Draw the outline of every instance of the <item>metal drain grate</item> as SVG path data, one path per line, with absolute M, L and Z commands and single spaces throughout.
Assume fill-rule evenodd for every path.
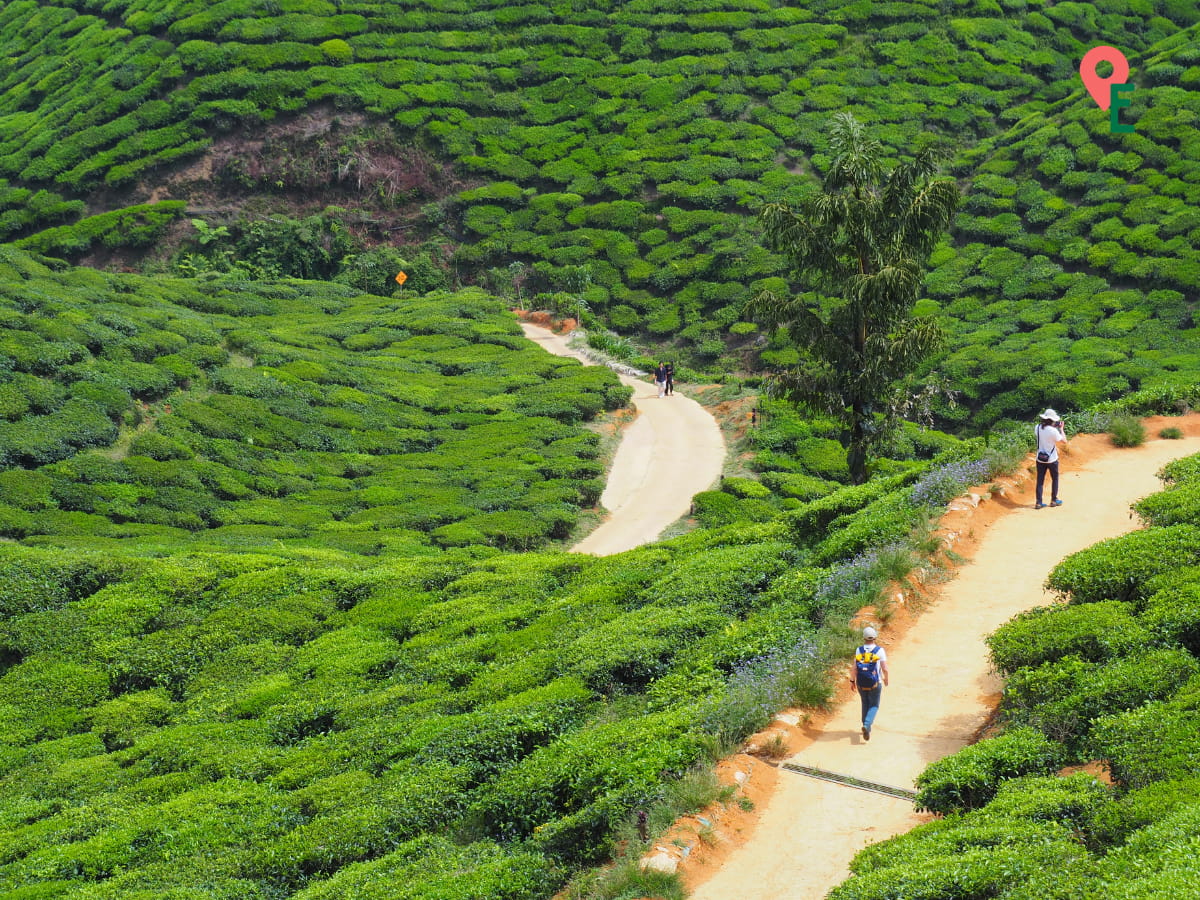
M 781 768 L 811 777 L 859 789 L 873 792 L 900 799 L 912 801 L 916 798 L 916 792 L 907 789 L 871 782 L 852 776 L 832 772 L 814 767 L 802 765 L 795 763 L 787 762 L 782 764 Z

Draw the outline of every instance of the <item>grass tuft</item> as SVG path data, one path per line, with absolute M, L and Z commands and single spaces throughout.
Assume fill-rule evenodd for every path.
M 1130 415 L 1120 415 L 1113 418 L 1109 424 L 1108 431 L 1113 445 L 1120 447 L 1134 447 L 1142 445 L 1146 438 L 1146 431 L 1139 419 Z

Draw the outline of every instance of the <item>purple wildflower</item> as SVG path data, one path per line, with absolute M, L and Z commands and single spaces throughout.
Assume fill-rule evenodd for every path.
M 926 472 L 912 487 L 910 497 L 915 506 L 941 507 L 960 494 L 968 487 L 987 479 L 990 473 L 988 464 L 982 460 L 950 462 Z

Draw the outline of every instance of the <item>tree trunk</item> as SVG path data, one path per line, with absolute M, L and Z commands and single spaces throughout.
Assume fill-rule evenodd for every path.
M 864 484 L 867 480 L 867 435 L 864 425 L 867 414 L 863 403 L 856 401 L 852 407 L 852 417 L 850 437 L 847 449 L 847 461 L 852 485 Z

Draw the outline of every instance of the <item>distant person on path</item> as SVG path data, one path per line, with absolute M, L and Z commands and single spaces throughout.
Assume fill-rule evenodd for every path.
M 658 390 L 658 397 L 662 398 L 665 394 L 667 378 L 667 367 L 661 362 L 656 366 L 654 377 L 656 386 Z
M 673 392 L 674 367 L 672 362 L 668 362 L 665 367 L 665 392 L 667 396 L 671 396 Z
M 1067 439 L 1063 430 L 1063 423 L 1055 410 L 1047 408 L 1040 417 L 1040 422 L 1035 428 L 1037 446 L 1036 509 L 1044 508 L 1043 497 L 1043 489 L 1046 473 L 1051 474 L 1051 501 L 1049 505 L 1055 507 L 1063 505 L 1058 496 L 1059 486 L 1059 466 L 1058 443 L 1066 443 Z
M 880 704 L 883 687 L 889 683 L 889 674 L 886 653 L 876 642 L 877 633 L 874 627 L 868 626 L 863 629 L 864 643 L 857 648 L 851 668 L 851 681 L 852 689 L 857 690 L 860 696 L 862 713 L 862 736 L 865 742 L 870 740 L 871 729 Z

